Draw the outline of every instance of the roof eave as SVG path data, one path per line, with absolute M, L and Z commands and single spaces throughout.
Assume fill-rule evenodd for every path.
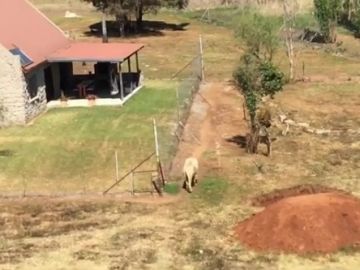
M 122 62 L 126 59 L 99 59 L 81 58 L 49 58 L 46 60 L 50 63 L 63 62 L 112 62 L 119 63 L 117 62 Z

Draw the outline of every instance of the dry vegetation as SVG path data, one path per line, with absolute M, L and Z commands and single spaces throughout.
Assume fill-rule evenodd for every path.
M 0 202 L 0 269 L 218 269 L 359 269 L 360 259 L 355 249 L 351 248 L 324 256 L 299 256 L 288 254 L 257 253 L 250 251 L 233 239 L 234 224 L 261 209 L 250 206 L 250 199 L 260 194 L 300 184 L 318 184 L 344 190 L 360 197 L 359 170 L 360 156 L 360 134 L 348 130 L 360 130 L 360 101 L 358 87 L 360 62 L 349 49 L 359 45 L 357 41 L 343 34 L 340 38 L 344 41 L 343 47 L 348 49 L 342 56 L 336 56 L 322 50 L 298 44 L 298 63 L 305 62 L 307 82 L 298 82 L 287 86 L 285 90 L 268 104 L 276 114 L 285 114 L 296 122 L 305 122 L 316 128 L 340 130 L 338 134 L 321 135 L 306 133 L 300 128 L 291 128 L 287 136 L 280 135 L 284 126 L 279 123 L 272 131 L 272 136 L 278 138 L 273 144 L 273 155 L 270 159 L 262 155 L 246 155 L 244 149 L 227 139 L 246 134 L 247 127 L 242 118 L 241 96 L 225 80 L 231 77 L 232 70 L 241 51 L 232 35 L 232 31 L 222 27 L 202 24 L 165 11 L 156 17 L 175 22 L 190 22 L 188 30 L 181 32 L 164 31 L 162 36 L 129 39 L 147 44 L 147 48 L 144 52 L 145 73 L 152 77 L 168 78 L 178 67 L 192 57 L 193 46 L 201 32 L 205 41 L 206 76 L 209 83 L 205 84 L 195 102 L 187 130 L 192 132 L 201 140 L 198 144 L 187 131 L 173 170 L 176 176 L 183 157 L 193 151 L 200 159 L 202 179 L 192 195 L 182 193 L 172 198 L 156 199 L 146 199 L 147 204 L 128 202 L 123 198 L 96 198 L 50 199 L 46 198 L 15 200 L 5 199 Z M 90 21 L 97 20 L 94 12 L 79 6 L 71 10 L 85 16 L 91 15 L 91 19 L 81 18 L 80 31 L 62 17 L 70 2 L 54 4 L 44 0 L 33 1 L 61 26 L 81 34 Z M 288 63 L 280 51 L 278 61 L 285 68 Z M 296 71 L 299 78 L 303 75 L 299 64 Z
M 281 0 L 274 0 L 262 1 L 254 0 L 250 1 L 246 0 L 189 0 L 189 8 L 194 9 L 204 9 L 204 7 L 210 7 L 212 8 L 217 7 L 221 4 L 225 4 L 243 7 L 243 6 L 247 6 L 251 5 L 256 7 L 260 7 L 264 13 L 267 13 L 272 15 L 277 14 L 282 14 L 283 9 L 282 5 Z M 302 12 L 307 12 L 313 8 L 313 0 L 298 0 L 299 10 Z M 265 4 L 259 4 L 257 3 L 267 3 Z

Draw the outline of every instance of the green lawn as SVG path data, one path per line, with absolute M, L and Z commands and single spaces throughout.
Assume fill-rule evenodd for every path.
M 114 152 L 118 151 L 121 174 L 153 152 L 153 135 L 152 118 L 157 118 L 161 139 L 162 153 L 168 154 L 168 146 L 171 139 L 170 135 L 176 102 L 175 98 L 174 83 L 148 82 L 146 87 L 123 107 L 97 107 L 87 108 L 53 109 L 37 119 L 33 125 L 25 127 L 17 127 L 0 130 L 0 156 L 0 191 L 21 191 L 27 183 L 26 191 L 101 191 L 107 186 L 114 182 L 115 169 Z M 163 156 L 165 160 L 169 156 Z

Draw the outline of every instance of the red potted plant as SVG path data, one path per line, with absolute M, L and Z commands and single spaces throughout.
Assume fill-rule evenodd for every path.
M 95 105 L 96 101 L 96 97 L 97 98 L 95 95 L 91 94 L 92 95 L 87 95 L 87 98 L 89 106 L 91 106 Z

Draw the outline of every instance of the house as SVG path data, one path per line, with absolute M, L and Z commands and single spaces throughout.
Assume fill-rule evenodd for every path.
M 60 29 L 27 0 L 0 0 L 0 125 L 25 124 L 49 107 L 57 106 L 65 102 L 69 106 L 87 106 L 89 98 L 96 99 L 96 104 L 103 105 L 121 105 L 138 91 L 141 87 L 138 53 L 144 46 L 140 44 L 130 43 L 104 43 L 76 42 L 70 41 Z M 130 58 L 135 58 L 136 67 L 132 70 Z M 86 74 L 78 67 L 87 67 Z

